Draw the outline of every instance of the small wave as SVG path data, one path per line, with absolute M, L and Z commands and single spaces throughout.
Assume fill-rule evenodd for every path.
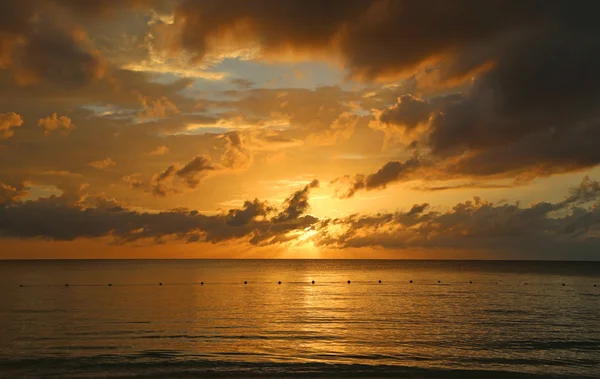
M 122 379 L 135 377 L 137 379 L 176 378 L 182 379 L 203 377 L 226 378 L 307 378 L 321 377 L 342 378 L 378 378 L 447 379 L 474 378 L 507 379 L 535 379 L 539 378 L 558 379 L 591 379 L 591 377 L 579 376 L 543 375 L 505 371 L 450 369 L 433 369 L 387 365 L 347 364 L 333 364 L 313 362 L 293 363 L 267 362 L 258 363 L 231 361 L 216 361 L 194 358 L 171 351 L 147 351 L 140 355 L 126 356 L 107 355 L 92 357 L 66 358 L 41 358 L 0 360 L 0 371 L 7 377 L 32 378 L 60 378 L 67 377 L 77 379 L 100 377 L 110 379 Z

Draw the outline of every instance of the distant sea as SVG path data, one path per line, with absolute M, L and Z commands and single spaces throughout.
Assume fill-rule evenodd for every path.
M 600 263 L 572 262 L 294 260 L 79 260 L 75 261 L 0 261 L 0 378 L 332 378 L 600 378 Z

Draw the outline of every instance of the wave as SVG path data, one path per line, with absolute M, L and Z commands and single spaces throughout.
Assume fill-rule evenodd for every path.
M 209 377 L 214 378 L 252 379 L 257 378 L 362 378 L 366 379 L 371 378 L 452 379 L 459 378 L 520 379 L 537 379 L 541 378 L 556 379 L 592 379 L 588 376 L 554 375 L 499 370 L 424 368 L 388 365 L 348 364 L 334 364 L 315 362 L 257 362 L 218 360 L 212 360 L 207 357 L 179 355 L 171 351 L 156 350 L 133 355 L 106 355 L 75 357 L 46 357 L 15 359 L 0 359 L 0 372 L 6 377 L 29 379 L 34 378 L 59 378 L 86 379 L 100 377 L 108 379 L 124 379 L 134 377 L 138 379 L 176 378 L 180 379 Z

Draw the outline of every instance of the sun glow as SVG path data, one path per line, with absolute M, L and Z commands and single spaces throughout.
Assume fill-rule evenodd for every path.
M 317 234 L 317 231 L 313 229 L 307 228 L 297 239 L 298 241 L 303 242 L 311 240 L 311 238 Z

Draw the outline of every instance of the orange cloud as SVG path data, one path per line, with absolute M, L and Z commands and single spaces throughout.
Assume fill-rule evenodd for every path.
M 76 126 L 72 122 L 70 118 L 66 116 L 60 116 L 55 112 L 50 116 L 42 118 L 38 121 L 38 125 L 44 129 L 44 135 L 50 135 L 54 131 L 59 131 L 65 135 L 71 132 Z
M 164 155 L 169 152 L 169 148 L 167 146 L 163 145 L 161 146 L 159 146 L 150 152 L 150 155 L 153 156 L 160 156 Z
M 8 113 L 0 113 L 0 139 L 8 139 L 14 135 L 14 129 L 19 127 L 23 124 L 23 120 L 21 116 L 13 111 Z
M 89 163 L 88 165 L 95 168 L 100 170 L 104 170 L 116 166 L 116 162 L 115 162 L 109 157 L 108 157 L 103 160 L 95 161 Z

